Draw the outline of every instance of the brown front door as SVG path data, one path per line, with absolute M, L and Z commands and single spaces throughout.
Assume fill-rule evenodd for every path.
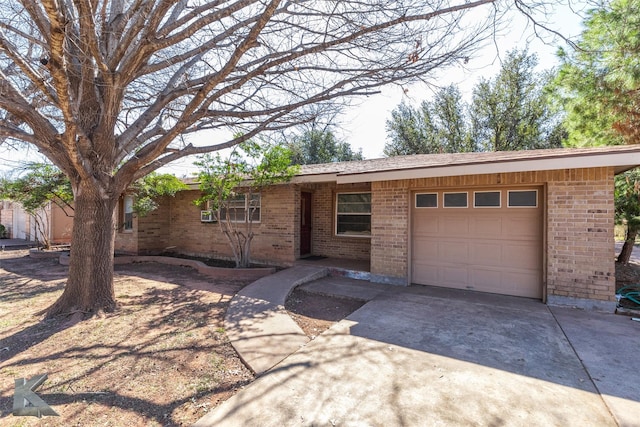
M 300 228 L 300 255 L 303 256 L 311 253 L 311 201 L 312 193 L 303 192 L 301 193 Z

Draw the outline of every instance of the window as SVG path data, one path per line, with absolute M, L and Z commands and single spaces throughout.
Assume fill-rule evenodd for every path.
M 342 193 L 336 195 L 336 234 L 346 236 L 359 236 L 370 237 L 371 233 L 371 193 Z
M 468 205 L 468 200 L 467 196 L 468 196 L 466 192 L 462 192 L 458 193 L 444 193 L 444 208 L 466 208 Z
M 537 207 L 537 190 L 512 190 L 508 192 L 508 207 Z
M 129 231 L 133 230 L 133 196 L 126 195 L 123 200 L 123 206 L 122 213 L 123 211 L 122 220 L 122 229 L 125 231 Z
M 248 194 L 239 194 L 226 202 L 223 207 L 220 208 L 220 214 L 219 218 L 223 221 L 227 219 L 227 211 L 229 216 L 229 220 L 233 222 L 245 222 L 248 210 L 252 222 L 261 222 L 261 194 L 252 194 L 250 198 Z
M 438 208 L 438 193 L 424 193 L 422 194 L 416 194 L 415 207 L 418 208 Z
M 501 191 L 480 191 L 478 192 L 474 192 L 474 207 L 479 208 L 497 208 L 501 207 Z
M 202 209 L 201 212 L 201 222 L 210 223 L 216 222 L 218 221 L 217 212 L 218 211 L 213 209 L 213 204 L 211 200 L 206 201 L 203 211 Z

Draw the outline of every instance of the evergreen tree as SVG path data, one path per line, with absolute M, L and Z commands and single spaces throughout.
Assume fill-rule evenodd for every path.
M 555 80 L 555 97 L 566 110 L 565 124 L 569 134 L 569 145 L 576 146 L 609 145 L 639 142 L 640 132 L 640 39 L 638 29 L 640 25 L 640 0 L 615 0 L 602 5 L 590 12 L 585 22 L 585 29 L 574 52 L 560 51 L 560 57 L 564 61 Z M 640 226 L 640 171 L 632 170 L 616 177 L 615 188 L 616 222 L 627 225 L 625 243 L 616 262 L 628 264 Z
M 361 150 L 354 152 L 351 147 L 347 142 L 337 140 L 334 134 L 329 130 L 320 130 L 312 129 L 305 132 L 288 145 L 292 153 L 292 163 L 301 165 L 306 164 L 315 164 L 357 160 L 362 160 L 363 158 Z
M 509 53 L 496 78 L 481 81 L 474 88 L 470 114 L 472 137 L 479 151 L 510 151 L 514 150 L 548 148 L 561 146 L 558 136 L 558 119 L 552 110 L 545 89 L 550 78 L 545 74 L 539 74 L 534 71 L 537 64 L 536 55 L 529 55 L 524 51 L 513 50 Z
M 387 121 L 387 132 L 389 140 L 385 146 L 384 154 L 388 156 L 427 153 L 514 150 L 559 147 L 567 136 L 557 115 L 552 109 L 546 89 L 550 78 L 548 74 L 534 72 L 537 61 L 535 55 L 529 55 L 524 51 L 515 50 L 509 53 L 498 75 L 491 79 L 484 79 L 474 87 L 472 101 L 469 106 L 462 100 L 462 96 L 457 86 L 450 86 L 437 92 L 432 101 L 423 101 L 419 109 L 415 109 L 403 102 L 392 113 L 391 119 Z

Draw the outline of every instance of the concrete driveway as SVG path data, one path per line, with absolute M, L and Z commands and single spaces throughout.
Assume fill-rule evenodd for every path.
M 197 426 L 440 426 L 461 425 L 498 426 L 640 426 L 640 371 L 637 364 L 640 347 L 640 324 L 627 317 L 562 308 L 549 308 L 539 302 L 525 299 L 424 287 L 394 288 L 379 296 L 292 355 L 199 421 Z

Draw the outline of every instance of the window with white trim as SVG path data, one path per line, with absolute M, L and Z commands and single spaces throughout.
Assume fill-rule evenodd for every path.
M 227 212 L 231 222 L 245 222 L 247 219 L 247 213 L 248 211 L 252 222 L 261 222 L 261 195 L 258 193 L 253 193 L 250 198 L 248 194 L 239 194 L 224 203 L 224 205 L 220 209 L 219 219 L 223 221 L 227 219 Z
M 415 208 L 438 208 L 438 193 L 417 193 L 415 196 Z
M 355 236 L 370 237 L 371 233 L 371 193 L 367 192 L 365 193 L 340 193 L 336 194 L 336 235 L 341 236 Z
M 501 208 L 501 191 L 475 191 L 474 194 L 474 208 Z
M 134 201 L 133 196 L 129 195 L 125 195 L 123 199 L 122 218 L 122 231 L 129 231 L 133 230 L 133 222 L 134 208 L 133 210 Z
M 508 207 L 525 208 L 533 208 L 537 207 L 537 190 L 508 190 Z
M 468 208 L 468 196 L 467 192 L 454 192 L 452 193 L 444 193 L 443 199 L 443 204 L 444 208 Z

